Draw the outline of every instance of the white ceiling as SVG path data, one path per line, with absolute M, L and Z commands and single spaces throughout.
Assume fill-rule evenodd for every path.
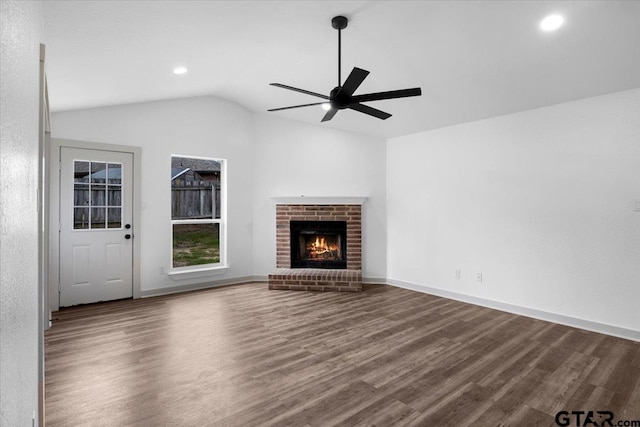
M 386 122 L 351 110 L 340 111 L 332 121 L 321 125 L 384 137 L 397 136 L 628 89 L 640 87 L 640 1 L 200 1 L 147 1 L 46 1 L 45 8 L 47 63 L 51 109 L 55 111 L 202 95 L 211 95 L 236 102 L 250 110 L 320 125 L 324 111 L 316 107 L 266 113 L 269 108 L 316 102 L 320 99 L 268 85 L 273 81 L 328 95 L 337 82 L 337 31 L 330 26 L 331 17 L 342 14 L 349 18 L 349 25 L 342 33 L 342 66 L 343 81 L 355 65 L 371 72 L 356 94 L 421 86 L 422 97 L 370 102 L 371 106 L 394 114 Z M 552 12 L 565 16 L 565 25 L 555 33 L 543 33 L 538 26 L 540 20 Z M 187 75 L 175 76 L 171 70 L 180 64 L 189 68 Z

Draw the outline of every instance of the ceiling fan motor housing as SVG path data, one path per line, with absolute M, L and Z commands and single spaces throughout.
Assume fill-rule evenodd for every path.
M 344 109 L 348 107 L 351 103 L 351 97 L 341 92 L 342 87 L 336 86 L 330 93 L 330 103 L 333 108 L 340 109 Z

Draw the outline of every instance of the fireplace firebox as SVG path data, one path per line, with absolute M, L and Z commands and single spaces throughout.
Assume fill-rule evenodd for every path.
M 347 269 L 346 247 L 347 221 L 290 221 L 291 257 L 291 268 Z

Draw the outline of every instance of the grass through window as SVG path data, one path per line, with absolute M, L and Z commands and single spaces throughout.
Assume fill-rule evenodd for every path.
M 215 223 L 210 223 L 206 224 L 173 224 L 173 267 L 181 267 L 198 265 L 216 263 L 220 262 L 219 224 Z

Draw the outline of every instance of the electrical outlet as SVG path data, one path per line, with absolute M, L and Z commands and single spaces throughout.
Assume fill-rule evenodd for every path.
M 456 269 L 455 274 L 455 278 L 460 279 L 461 277 L 461 269 Z
M 477 273 L 476 280 L 478 283 L 482 283 L 483 279 L 482 273 Z

